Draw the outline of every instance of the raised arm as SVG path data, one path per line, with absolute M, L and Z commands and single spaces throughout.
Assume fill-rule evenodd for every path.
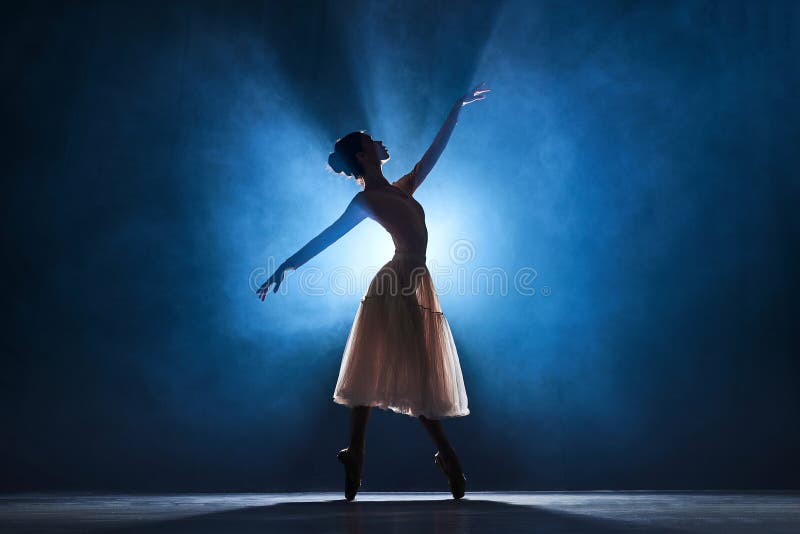
M 410 195 L 421 185 L 436 163 L 444 150 L 457 123 L 459 114 L 462 107 L 468 104 L 485 98 L 485 93 L 490 91 L 483 82 L 470 91 L 456 100 L 432 143 L 410 173 L 408 173 L 394 183 Z
M 324 250 L 343 236 L 369 215 L 364 202 L 363 192 L 359 192 L 352 200 L 340 217 L 280 265 L 276 270 L 257 291 L 259 298 L 263 301 L 272 283 L 276 284 L 273 291 L 277 292 L 286 270 L 295 270 Z

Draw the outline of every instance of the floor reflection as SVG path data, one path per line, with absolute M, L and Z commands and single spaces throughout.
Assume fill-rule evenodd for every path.
M 377 532 L 423 534 L 530 532 L 585 533 L 619 533 L 632 532 L 734 534 L 779 534 L 800 532 L 800 492 L 710 492 L 599 491 L 595 492 L 474 492 L 458 502 L 445 493 L 360 493 L 354 502 L 346 502 L 339 493 L 110 495 L 74 494 L 0 495 L 0 530 L 3 534 L 88 532 L 92 534 L 173 533 L 206 534 L 339 532 L 350 534 Z
M 350 534 L 382 532 L 451 534 L 460 533 L 536 532 L 581 533 L 597 533 L 642 532 L 642 525 L 541 509 L 534 506 L 509 504 L 492 500 L 466 499 L 458 501 L 446 500 L 355 501 L 336 500 L 317 502 L 290 502 L 214 513 L 126 528 L 105 530 L 109 533 L 261 533 L 274 533 L 340 532 Z M 674 530 L 653 528 L 647 532 L 679 532 Z

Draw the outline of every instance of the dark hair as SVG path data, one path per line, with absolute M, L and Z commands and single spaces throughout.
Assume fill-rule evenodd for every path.
M 356 178 L 358 182 L 363 174 L 363 170 L 358 162 L 356 158 L 356 153 L 364 151 L 362 140 L 369 137 L 363 130 L 352 132 L 337 140 L 334 146 L 334 151 L 328 155 L 328 166 L 335 172 Z

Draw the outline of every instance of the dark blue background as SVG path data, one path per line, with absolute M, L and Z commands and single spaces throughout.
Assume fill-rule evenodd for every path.
M 408 171 L 428 146 L 455 97 L 485 78 L 493 91 L 486 100 L 464 108 L 449 146 L 417 196 L 426 209 L 431 240 L 428 260 L 452 266 L 451 244 L 467 239 L 475 254 L 473 266 L 536 270 L 535 295 L 444 292 L 440 295 L 459 349 L 472 414 L 445 423 L 473 489 L 797 488 L 800 471 L 800 377 L 798 371 L 798 186 L 800 6 L 797 2 L 224 2 L 30 2 L 6 9 L 3 19 L 3 295 L 7 318 L 2 322 L 0 489 L 195 490 L 339 490 L 342 476 L 334 453 L 347 444 L 347 411 L 330 399 L 363 281 L 349 295 L 298 292 L 301 269 L 262 304 L 253 295 L 248 278 L 271 257 L 281 262 L 336 218 L 359 187 L 324 167 L 335 139 L 361 128 L 385 142 L 393 157 L 383 170 L 391 180 Z M 368 430 L 364 490 L 447 489 L 432 460 L 434 449 L 417 420 L 375 409 Z M 324 272 L 380 265 L 392 255 L 389 236 L 369 220 L 309 263 Z

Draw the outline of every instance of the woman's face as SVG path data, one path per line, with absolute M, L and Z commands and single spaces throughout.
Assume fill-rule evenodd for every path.
M 365 134 L 362 145 L 365 153 L 368 159 L 380 164 L 384 163 L 390 159 L 390 154 L 381 140 L 374 140 Z

